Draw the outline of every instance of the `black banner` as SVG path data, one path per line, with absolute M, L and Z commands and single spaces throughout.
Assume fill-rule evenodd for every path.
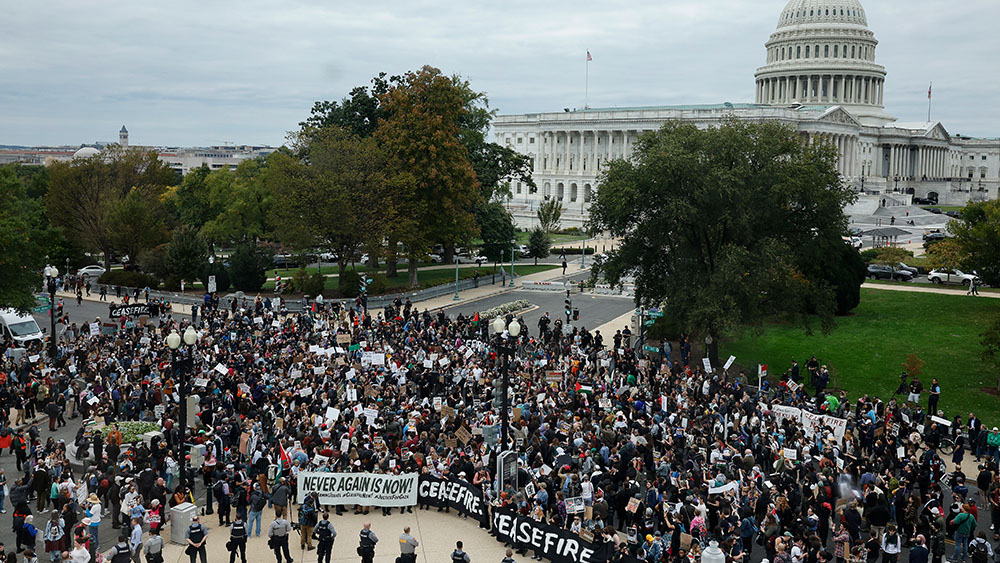
M 482 527 L 489 528 L 489 518 L 487 502 L 481 489 L 462 479 L 450 475 L 447 480 L 424 474 L 419 476 L 418 489 L 418 503 L 438 507 L 452 508 L 479 521 Z
M 133 316 L 159 316 L 159 306 L 150 304 L 133 304 L 123 305 L 110 305 L 110 317 Z
M 613 544 L 596 544 L 587 542 L 568 530 L 537 521 L 531 518 L 519 516 L 511 510 L 494 507 L 492 517 L 492 532 L 499 541 L 511 543 L 520 549 L 529 549 L 556 563 L 607 563 L 613 554 Z

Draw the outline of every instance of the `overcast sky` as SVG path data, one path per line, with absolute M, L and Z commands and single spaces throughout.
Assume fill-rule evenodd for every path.
M 589 102 L 594 107 L 754 101 L 754 70 L 765 62 L 764 43 L 772 32 L 786 0 L 688 0 L 588 2 L 573 0 L 450 1 L 394 0 L 373 3 L 330 0 L 125 2 L 52 0 L 44 2 L 8 2 L 0 19 L 0 144 L 75 144 L 113 140 L 124 123 L 134 145 L 280 144 L 318 99 L 341 99 L 352 87 L 365 84 L 380 71 L 396 74 L 428 64 L 466 77 L 503 113 L 551 111 L 584 106 L 585 50 L 591 50 Z M 996 32 L 1000 3 L 996 0 L 868 0 L 865 4 L 869 25 L 880 42 L 876 60 L 887 68 L 886 111 L 906 122 L 926 119 L 928 83 L 933 81 L 933 119 L 942 121 L 950 133 L 1000 137 L 1000 35 Z

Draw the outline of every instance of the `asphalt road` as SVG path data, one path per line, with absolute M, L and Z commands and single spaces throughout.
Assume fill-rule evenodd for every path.
M 555 292 L 519 290 L 467 303 L 459 303 L 446 309 L 447 314 L 454 315 L 461 313 L 466 316 L 519 299 L 525 299 L 538 307 L 522 315 L 531 335 L 537 335 L 537 320 L 548 311 L 553 320 L 560 318 L 564 319 L 564 306 L 565 292 Z M 571 323 L 591 330 L 626 313 L 634 308 L 631 298 L 624 297 L 583 294 L 576 292 L 571 294 L 572 306 L 580 309 L 580 319 Z M 611 335 L 604 333 L 607 342 Z

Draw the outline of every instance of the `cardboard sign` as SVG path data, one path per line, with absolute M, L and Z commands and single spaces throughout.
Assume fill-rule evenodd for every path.
M 453 449 L 458 447 L 458 440 L 453 438 L 446 438 L 445 441 L 445 446 L 448 448 Z
M 454 417 L 455 413 L 455 409 L 453 407 L 446 405 L 442 405 L 441 412 L 442 416 Z
M 348 334 L 338 334 L 336 338 L 336 344 L 351 344 L 351 336 Z
M 724 365 L 723 370 L 728 370 L 734 362 L 736 358 L 733 354 L 728 359 Z
M 639 499 L 633 497 L 629 498 L 626 509 L 627 511 L 632 513 L 636 513 L 640 503 Z
M 545 381 L 548 383 L 555 383 L 557 384 L 563 382 L 563 372 L 554 370 L 545 370 Z
M 467 444 L 472 439 L 472 435 L 466 427 L 462 426 L 455 432 L 456 438 L 461 441 L 463 445 Z

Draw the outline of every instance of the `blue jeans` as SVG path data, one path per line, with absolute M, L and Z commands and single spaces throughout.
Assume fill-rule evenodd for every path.
M 0 511 L 4 510 L 4 504 L 6 496 L 3 487 L 0 487 Z
M 952 557 L 952 560 L 959 560 L 964 561 L 967 555 L 969 536 L 965 534 L 961 534 L 956 532 L 954 537 L 955 541 L 955 550 Z
M 256 536 L 259 537 L 261 530 L 262 511 L 254 511 L 250 510 L 248 514 L 247 529 L 247 536 L 249 537 L 253 529 L 254 522 L 256 521 Z
M 91 547 L 92 545 L 96 553 L 100 549 L 96 546 L 99 546 L 99 526 L 92 524 L 88 528 L 88 532 L 91 539 Z

